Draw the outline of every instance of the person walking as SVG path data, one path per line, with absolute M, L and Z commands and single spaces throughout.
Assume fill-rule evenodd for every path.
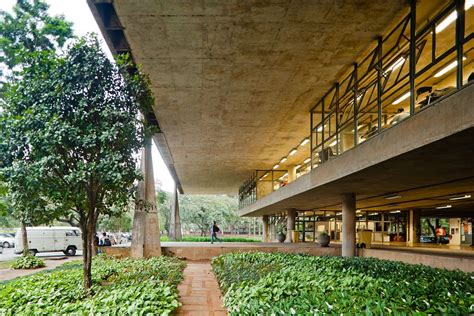
M 211 244 L 213 244 L 215 240 L 222 242 L 222 240 L 217 237 L 217 234 L 220 230 L 216 223 L 216 221 L 214 221 L 211 230 Z

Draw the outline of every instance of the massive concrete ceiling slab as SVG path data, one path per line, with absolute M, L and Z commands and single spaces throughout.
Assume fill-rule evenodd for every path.
M 155 112 L 167 140 L 178 176 L 186 193 L 236 193 L 240 184 L 256 169 L 269 168 L 309 133 L 309 110 L 322 95 L 361 54 L 374 44 L 375 36 L 380 34 L 404 12 L 405 0 L 315 1 L 297 1 L 285 0 L 263 1 L 207 0 L 173 1 L 169 0 L 115 0 L 113 4 L 122 25 L 134 58 L 150 76 L 153 91 L 156 97 Z

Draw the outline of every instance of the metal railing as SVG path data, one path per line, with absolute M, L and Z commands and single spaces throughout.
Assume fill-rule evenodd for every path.
M 435 10 L 428 22 L 417 26 L 417 2 L 413 0 L 410 7 L 410 11 L 386 36 L 378 38 L 376 47 L 358 63 L 354 63 L 348 74 L 335 84 L 316 104 L 310 111 L 310 157 L 300 164 L 300 174 L 307 172 L 334 157 L 354 147 L 429 106 L 434 102 L 451 94 L 470 81 L 474 81 L 474 72 L 466 71 L 466 65 L 473 65 L 474 49 L 474 0 L 454 0 Z M 258 194 L 258 169 L 241 188 L 239 195 L 242 207 L 252 203 L 263 196 Z M 274 165 L 281 169 L 281 164 Z

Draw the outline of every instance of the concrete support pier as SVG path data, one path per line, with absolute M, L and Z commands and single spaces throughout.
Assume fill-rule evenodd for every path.
M 350 193 L 342 195 L 342 256 L 350 257 L 355 255 L 355 246 L 356 240 L 355 236 L 356 212 L 356 201 L 354 193 Z
M 287 235 L 286 242 L 290 243 L 294 242 L 292 237 L 292 232 L 295 228 L 295 223 L 297 211 L 294 209 L 289 209 L 287 212 Z
M 269 240 L 269 219 L 268 215 L 263 215 L 262 218 L 262 242 L 268 242 Z
M 182 240 L 182 236 L 180 220 L 179 201 L 179 195 L 177 187 L 175 185 L 172 203 L 171 204 L 171 210 L 169 233 L 169 237 L 171 240 L 175 240 L 179 241 Z
M 151 138 L 147 138 L 142 153 L 141 164 L 141 168 L 143 176 L 143 180 L 139 183 L 133 224 L 131 252 L 131 256 L 137 258 L 159 256 L 161 255 L 160 232 L 157 212 L 152 159 L 151 148 Z
M 410 210 L 409 213 L 409 239 L 408 241 L 411 246 L 420 242 L 420 233 L 421 229 L 420 216 L 420 210 Z

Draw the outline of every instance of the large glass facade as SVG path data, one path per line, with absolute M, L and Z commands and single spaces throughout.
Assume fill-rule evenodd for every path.
M 310 135 L 307 139 L 310 144 L 310 155 L 297 165 L 296 179 L 329 160 L 362 143 L 439 101 L 474 81 L 474 0 L 456 1 L 413 1 L 410 10 L 392 30 L 378 40 L 375 48 L 363 58 L 353 65 L 347 72 L 316 104 L 310 111 Z M 248 205 L 247 201 L 254 201 L 264 195 L 254 194 L 253 190 L 257 191 L 257 176 L 252 175 L 251 179 L 243 186 L 240 195 L 243 206 Z M 282 170 L 286 169 L 284 163 L 277 162 L 276 166 Z M 283 179 L 288 183 L 287 173 L 283 171 Z M 272 191 L 285 185 L 272 185 Z

